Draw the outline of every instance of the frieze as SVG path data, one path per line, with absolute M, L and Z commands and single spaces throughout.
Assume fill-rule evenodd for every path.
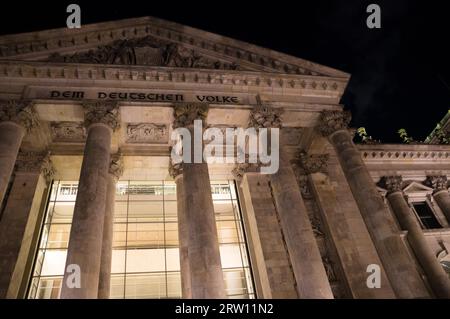
M 139 124 L 128 124 L 126 132 L 127 135 L 126 140 L 127 143 L 168 143 L 168 128 L 165 124 L 145 123 L 141 123 Z
M 50 122 L 51 135 L 53 142 L 62 142 L 77 143 L 84 142 L 86 138 L 86 129 L 83 124 L 84 123 L 78 122 Z

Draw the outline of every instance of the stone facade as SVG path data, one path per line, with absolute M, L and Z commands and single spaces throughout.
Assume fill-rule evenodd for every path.
M 64 29 L 0 37 L 0 284 L 0 298 L 26 298 L 51 180 L 78 180 L 79 184 L 65 265 L 80 265 L 81 288 L 71 288 L 65 284 L 72 274 L 65 272 L 61 298 L 108 298 L 110 292 L 112 235 L 117 180 L 174 180 L 176 189 L 182 297 L 187 298 L 224 298 L 225 287 L 210 184 L 212 180 L 236 180 L 256 298 L 450 298 L 450 281 L 445 267 L 450 247 L 449 146 L 440 144 L 443 136 L 431 135 L 429 144 L 411 145 L 393 145 L 385 144 L 355 145 L 349 128 L 350 116 L 339 103 L 349 79 L 346 73 L 287 55 L 154 18 L 142 18 L 88 25 L 72 33 Z M 193 120 L 200 120 L 204 128 L 247 128 L 280 130 L 280 165 L 276 174 L 263 174 L 259 163 L 171 163 L 170 157 L 174 142 L 171 138 L 175 128 L 185 128 L 194 133 Z M 379 286 L 371 286 L 370 275 L 378 276 Z M 440 125 L 448 128 L 448 115 Z M 373 274 L 369 271 L 375 265 L 380 272 Z

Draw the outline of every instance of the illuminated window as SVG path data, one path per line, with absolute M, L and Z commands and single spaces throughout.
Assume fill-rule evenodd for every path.
M 181 298 L 181 289 L 176 194 L 176 184 L 170 181 L 119 181 L 116 189 L 111 280 L 111 298 Z M 53 186 L 41 235 L 39 251 L 36 258 L 28 298 L 59 298 L 77 189 L 77 182 L 55 181 Z M 223 270 L 227 293 L 230 298 L 255 298 L 240 211 L 234 181 L 213 182 L 211 186 L 213 197 Z

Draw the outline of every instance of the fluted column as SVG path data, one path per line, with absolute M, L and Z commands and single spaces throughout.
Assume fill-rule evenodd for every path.
M 119 125 L 117 104 L 110 102 L 83 103 L 85 110 L 85 124 L 88 131 L 75 206 L 74 211 L 67 255 L 65 273 L 62 286 L 61 298 L 94 299 L 98 297 L 104 219 L 109 172 L 111 139 L 112 133 Z M 80 272 L 81 285 L 78 289 L 74 283 L 74 277 L 77 273 L 67 271 L 79 268 Z
M 341 166 L 358 206 L 387 274 L 389 280 L 398 298 L 427 298 L 429 294 L 401 238 L 400 233 L 389 211 L 377 189 L 362 159 L 359 151 L 354 144 L 346 126 L 350 121 L 350 114 L 342 111 L 322 111 L 318 129 L 322 135 L 326 136 L 335 149 Z
M 176 184 L 177 202 L 178 228 L 179 245 L 180 267 L 181 278 L 182 298 L 187 299 L 192 299 L 191 282 L 191 278 L 189 260 L 189 231 L 187 223 L 185 206 L 185 198 L 183 180 L 182 164 L 175 164 L 170 163 L 169 172 Z
M 428 175 L 425 184 L 433 188 L 433 197 L 449 223 L 450 223 L 450 195 L 447 186 L 447 176 L 443 175 Z
M 192 151 L 191 163 L 182 163 L 183 173 L 184 204 L 186 225 L 189 233 L 188 250 L 189 267 L 191 278 L 191 290 L 192 298 L 196 299 L 213 298 L 226 298 L 225 287 L 221 263 L 217 230 L 215 219 L 208 168 L 207 163 L 194 163 L 193 159 L 194 155 L 194 147 L 191 147 Z M 193 128 L 194 120 L 200 120 L 205 121 L 208 109 L 206 104 L 197 103 L 175 104 L 174 111 L 175 118 L 173 128 L 187 128 L 191 132 L 192 142 L 194 141 L 194 130 Z
M 111 156 L 108 179 L 107 192 L 106 197 L 105 212 L 103 228 L 103 234 L 101 258 L 99 283 L 98 294 L 98 299 L 109 299 L 110 293 L 111 269 L 112 257 L 114 214 L 116 189 L 116 185 L 123 172 L 123 160 L 120 152 Z
M 20 152 L 16 161 L 16 167 L 14 179 L 9 197 L 8 197 L 2 218 L 0 221 L 0 298 L 9 298 L 14 299 L 23 297 L 23 289 L 21 286 L 26 270 L 27 261 L 32 251 L 33 237 L 35 232 L 41 205 L 45 194 L 54 172 L 50 158 L 50 155 L 46 152 Z
M 299 298 L 333 298 L 332 292 L 317 244 L 314 235 L 294 172 L 284 146 L 280 145 L 279 156 L 279 170 L 274 174 L 269 175 L 272 191 L 284 236 L 297 286 L 296 287 Z M 281 128 L 280 111 L 269 106 L 257 106 L 250 115 L 249 127 L 259 128 Z M 275 141 L 271 141 L 272 149 L 274 146 Z
M 30 102 L 21 100 L 1 100 L 0 103 L 0 206 L 4 198 L 6 190 L 12 174 L 19 149 L 26 132 L 28 131 L 38 123 L 36 114 Z
M 384 186 L 388 191 L 387 198 L 398 221 L 402 228 L 407 231 L 407 239 L 412 249 L 424 271 L 435 294 L 439 298 L 450 298 L 450 280 L 431 249 L 428 244 L 421 228 L 418 222 L 405 199 L 402 189 L 402 176 L 385 176 L 382 180 Z

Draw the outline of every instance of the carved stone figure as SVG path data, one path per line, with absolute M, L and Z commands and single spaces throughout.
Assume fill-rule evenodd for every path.
M 58 142 L 83 142 L 86 138 L 86 129 L 82 123 L 76 122 L 54 122 L 50 124 L 52 140 Z
M 128 124 L 127 129 L 127 143 L 157 143 L 166 142 L 168 137 L 168 131 L 166 125 L 162 124 L 144 123 L 139 124 Z
M 135 65 L 162 66 L 168 66 L 186 68 L 225 69 L 236 70 L 240 67 L 234 63 L 230 63 L 205 57 L 194 50 L 186 48 L 181 45 L 158 39 L 152 36 L 147 36 L 142 38 L 132 39 L 125 39 L 117 40 L 107 45 L 103 45 L 85 52 L 80 52 L 70 55 L 62 55 L 58 53 L 52 54 L 47 61 L 54 62 L 85 63 L 112 64 Z

